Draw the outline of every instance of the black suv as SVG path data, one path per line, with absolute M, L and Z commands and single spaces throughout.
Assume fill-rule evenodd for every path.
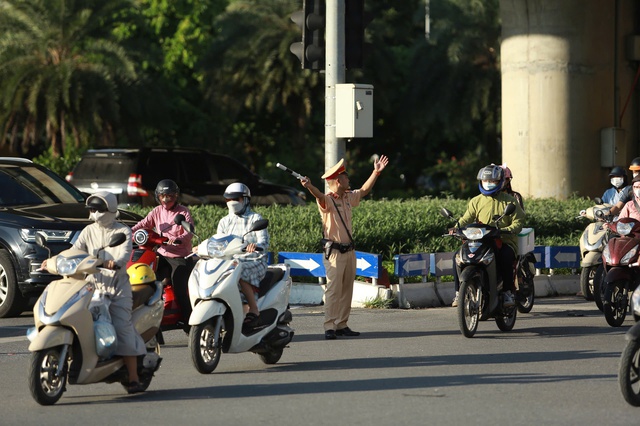
M 30 297 L 39 295 L 47 284 L 57 277 L 39 269 L 43 260 L 48 257 L 48 252 L 35 244 L 35 234 L 40 231 L 46 235 L 48 246 L 54 255 L 70 247 L 84 227 L 90 223 L 89 215 L 84 203 L 85 199 L 79 191 L 50 170 L 25 159 L 15 158 L 0 158 L 0 231 L 0 318 L 18 315 L 29 307 Z M 130 212 L 120 211 L 120 220 L 131 227 L 142 218 Z
M 120 206 L 140 205 L 145 207 L 157 205 L 153 192 L 158 182 L 163 179 L 173 179 L 181 189 L 181 203 L 188 205 L 224 204 L 223 192 L 230 183 L 239 182 L 246 184 L 251 190 L 251 204 L 256 205 L 289 204 L 294 205 L 306 204 L 304 192 L 291 187 L 273 184 L 263 180 L 238 161 L 225 155 L 210 153 L 204 150 L 183 148 L 140 148 L 138 149 L 93 149 L 87 151 L 66 179 L 84 193 L 90 194 L 102 190 L 110 191 L 116 195 Z

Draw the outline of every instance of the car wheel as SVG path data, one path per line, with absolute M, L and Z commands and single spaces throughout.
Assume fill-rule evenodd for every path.
M 9 255 L 6 251 L 0 251 L 0 318 L 4 318 L 16 316 L 22 313 L 27 306 L 28 298 L 23 296 L 18 287 L 16 274 L 14 266 Z

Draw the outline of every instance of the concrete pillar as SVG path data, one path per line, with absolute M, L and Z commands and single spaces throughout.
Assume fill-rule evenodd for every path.
M 501 52 L 502 94 L 502 157 L 514 173 L 513 187 L 526 197 L 566 199 L 575 193 L 582 196 L 599 196 L 608 186 L 608 168 L 601 167 L 601 128 L 624 127 L 626 144 L 621 145 L 616 160 L 626 166 L 636 153 L 636 107 L 634 102 L 628 107 L 623 122 L 619 121 L 620 112 L 633 83 L 636 70 L 625 57 L 625 37 L 633 33 L 635 6 L 634 0 L 501 0 L 502 39 Z

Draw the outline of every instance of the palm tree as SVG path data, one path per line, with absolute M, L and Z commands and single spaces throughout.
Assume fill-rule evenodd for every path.
M 62 155 L 68 135 L 72 136 L 76 146 L 84 145 L 91 137 L 93 142 L 109 144 L 113 142 L 121 114 L 119 100 L 121 91 L 133 85 L 138 79 L 136 68 L 126 51 L 111 34 L 119 16 L 133 7 L 130 0 L 0 0 L 0 123 L 1 145 L 9 144 L 17 152 L 25 152 L 29 146 L 48 142 L 54 157 Z
M 225 105 L 225 113 L 231 122 L 245 119 L 245 129 L 238 130 L 239 125 L 234 125 L 234 129 L 241 132 L 245 141 L 244 153 L 256 163 L 264 163 L 264 159 L 259 160 L 255 157 L 269 151 L 268 144 L 286 146 L 288 155 L 299 162 L 310 158 L 310 145 L 322 149 L 322 145 L 308 143 L 310 134 L 315 134 L 317 138 L 322 138 L 324 134 L 320 123 L 313 122 L 317 129 L 310 131 L 310 119 L 316 114 L 323 118 L 324 77 L 318 73 L 301 70 L 299 60 L 289 51 L 289 46 L 300 37 L 300 30 L 290 19 L 290 14 L 301 6 L 301 2 L 294 0 L 237 0 L 232 2 L 213 24 L 219 31 L 201 64 L 204 75 L 204 89 L 207 97 L 215 105 Z M 273 134 L 252 131 L 257 121 L 262 121 L 257 127 L 261 129 L 273 130 Z M 281 123 L 283 116 L 288 123 Z

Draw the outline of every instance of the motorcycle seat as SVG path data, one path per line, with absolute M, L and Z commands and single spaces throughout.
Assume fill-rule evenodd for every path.
M 133 310 L 147 302 L 155 292 L 155 286 L 153 282 L 148 284 L 140 284 L 132 286 L 132 293 L 133 303 L 132 310 Z
M 281 280 L 284 275 L 284 270 L 278 267 L 273 268 L 268 268 L 265 277 L 261 280 L 259 288 L 258 297 L 263 297 L 275 284 Z

